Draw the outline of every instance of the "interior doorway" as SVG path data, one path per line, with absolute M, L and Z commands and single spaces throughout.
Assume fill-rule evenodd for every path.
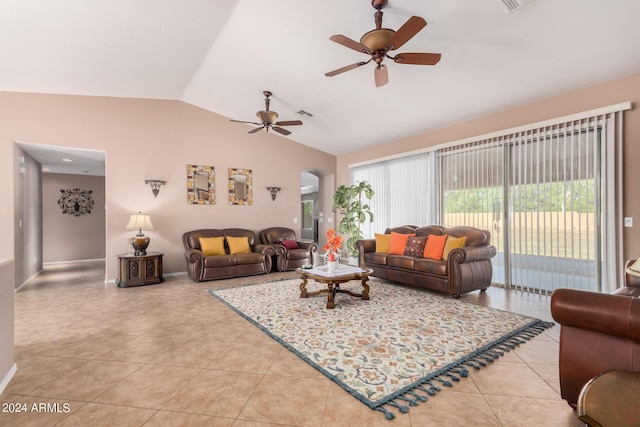
M 301 194 L 301 239 L 318 242 L 320 202 L 320 180 L 318 176 L 311 172 L 303 171 L 301 174 L 301 184 L 300 188 Z

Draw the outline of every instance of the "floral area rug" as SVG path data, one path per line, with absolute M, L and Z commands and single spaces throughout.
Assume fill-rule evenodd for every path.
M 468 375 L 468 368 L 479 369 L 554 324 L 508 312 L 467 303 L 452 298 L 377 281 L 370 281 L 370 300 L 366 301 L 344 294 L 336 294 L 336 309 L 326 309 L 327 293 L 300 299 L 300 280 L 293 279 L 214 290 L 209 292 L 368 406 L 385 414 L 388 419 L 394 419 L 393 407 L 403 413 L 435 393 Z M 359 293 L 363 287 L 354 280 L 340 287 Z M 317 290 L 327 286 L 309 280 L 308 291 Z

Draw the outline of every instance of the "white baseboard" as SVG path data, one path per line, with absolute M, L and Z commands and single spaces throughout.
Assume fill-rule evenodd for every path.
M 17 366 L 15 362 L 0 383 L 0 394 L 2 394 L 17 371 Z
M 106 262 L 106 258 L 101 258 L 99 259 L 87 259 L 75 260 L 61 261 L 47 262 L 43 262 L 43 266 L 52 265 L 69 264 L 82 263 L 97 262 L 101 261 L 102 262 Z
M 176 272 L 163 274 L 163 277 L 167 277 L 182 276 L 187 275 L 187 272 L 185 271 L 181 271 L 183 272 Z M 117 279 L 107 279 L 106 281 L 105 279 L 105 284 L 115 284 L 116 280 Z

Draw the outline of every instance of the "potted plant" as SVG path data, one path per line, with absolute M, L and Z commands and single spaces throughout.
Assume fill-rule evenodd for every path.
M 342 217 L 338 225 L 338 231 L 344 233 L 349 236 L 346 242 L 347 251 L 348 255 L 354 258 L 358 256 L 358 252 L 355 246 L 356 241 L 363 238 L 361 225 L 369 218 L 369 222 L 373 222 L 373 213 L 371 212 L 370 207 L 366 202 L 372 198 L 375 193 L 370 184 L 366 181 L 362 181 L 348 187 L 344 185 L 338 187 L 333 197 L 333 212 L 339 211 Z

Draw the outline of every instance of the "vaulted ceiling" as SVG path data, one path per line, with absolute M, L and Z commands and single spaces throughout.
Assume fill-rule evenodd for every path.
M 390 84 L 375 88 L 372 63 L 331 78 L 323 74 L 340 67 L 368 59 L 366 55 L 329 41 L 330 35 L 341 34 L 358 41 L 363 34 L 375 28 L 371 0 L 277 0 L 0 0 L 0 91 L 34 92 L 181 100 L 233 119 L 253 121 L 264 106 L 263 90 L 272 90 L 271 109 L 280 113 L 280 120 L 302 120 L 304 125 L 289 128 L 293 133 L 285 138 L 338 155 L 617 78 L 640 72 L 640 57 L 638 53 L 640 0 L 538 0 L 507 14 L 498 0 L 391 0 L 384 10 L 383 27 L 397 29 L 413 15 L 422 16 L 429 24 L 397 52 L 440 52 L 443 58 L 435 67 L 388 63 Z M 250 125 L 236 124 L 239 133 L 251 130 Z M 311 113 L 313 117 L 300 117 L 299 109 Z

